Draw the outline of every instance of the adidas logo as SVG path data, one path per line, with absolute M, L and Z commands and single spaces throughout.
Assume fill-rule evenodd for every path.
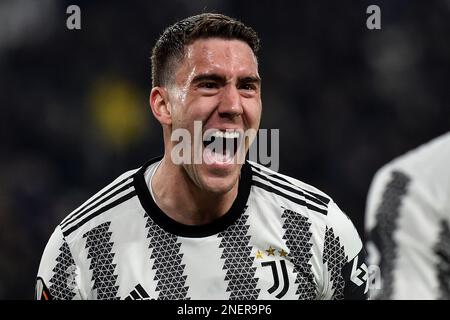
M 135 287 L 130 293 L 124 300 L 153 300 L 155 299 L 151 298 L 150 297 L 148 294 L 140 284 L 139 284 L 135 286 Z

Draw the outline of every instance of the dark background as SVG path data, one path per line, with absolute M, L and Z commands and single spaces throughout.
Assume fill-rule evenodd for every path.
M 2 144 L 0 162 L 0 299 L 31 299 L 40 257 L 50 234 L 63 217 L 124 171 L 138 167 L 148 159 L 162 153 L 162 133 L 148 106 L 148 96 L 151 89 L 150 50 L 164 28 L 181 18 L 206 11 L 221 12 L 240 19 L 257 30 L 261 39 L 260 71 L 263 81 L 263 114 L 261 128 L 280 128 L 280 172 L 293 176 L 313 185 L 330 195 L 351 218 L 363 237 L 365 199 L 371 179 L 378 168 L 396 156 L 449 130 L 450 126 L 449 88 L 450 76 L 450 1 L 230 1 L 220 0 L 108 1 L 2 0 L 0 4 L 0 134 Z M 375 3 L 381 7 L 382 30 L 366 29 L 366 7 Z M 68 30 L 66 9 L 72 3 L 81 7 L 81 30 Z

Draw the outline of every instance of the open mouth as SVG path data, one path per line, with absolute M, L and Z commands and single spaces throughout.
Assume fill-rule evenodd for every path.
M 241 131 L 237 130 L 225 130 L 227 131 L 209 129 L 205 132 L 203 142 L 204 147 L 205 161 L 211 163 L 213 162 L 230 163 L 232 162 L 237 152 L 241 146 L 243 135 Z

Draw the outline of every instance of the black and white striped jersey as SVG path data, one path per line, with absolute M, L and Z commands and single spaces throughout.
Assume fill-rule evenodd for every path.
M 253 162 L 246 162 L 242 167 L 237 197 L 230 210 L 223 216 L 209 224 L 196 226 L 183 225 L 171 219 L 161 211 L 154 201 L 149 187 L 152 176 L 161 158 L 150 161 L 139 169 L 125 173 L 70 214 L 57 226 L 44 251 L 38 273 L 36 291 L 36 299 L 206 299 L 211 300 L 244 299 L 365 299 L 367 291 L 367 269 L 361 240 L 352 222 L 327 195 L 308 185 L 290 177 L 276 173 Z
M 450 132 L 424 145 L 401 156 L 382 167 L 376 174 L 370 188 L 366 209 L 366 221 L 368 264 L 380 266 L 381 278 L 378 284 L 370 285 L 372 299 L 450 299 Z

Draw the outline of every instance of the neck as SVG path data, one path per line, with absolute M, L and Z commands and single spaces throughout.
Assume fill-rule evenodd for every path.
M 188 225 L 200 225 L 209 223 L 225 214 L 231 207 L 237 196 L 238 188 L 238 181 L 229 192 L 217 194 L 212 192 L 206 192 L 194 184 L 182 166 L 175 165 L 165 156 L 164 156 L 152 179 L 151 185 L 155 199 L 156 204 L 167 216 L 180 223 Z

